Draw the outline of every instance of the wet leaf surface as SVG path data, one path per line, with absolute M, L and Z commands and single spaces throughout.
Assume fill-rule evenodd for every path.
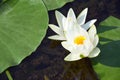
M 93 60 L 93 62 L 96 61 L 98 62 L 94 65 L 95 69 L 100 77 L 101 80 L 108 80 L 106 79 L 113 80 L 119 80 L 120 73 L 119 75 L 120 69 L 120 62 L 119 64 L 120 58 L 119 54 L 120 50 L 119 51 L 120 47 L 120 32 L 119 34 L 120 30 L 120 19 L 118 19 L 114 17 L 112 17 L 112 16 L 108 18 L 104 21 L 100 23 L 100 27 L 97 29 L 100 30 L 99 37 L 100 35 L 100 45 L 101 53 L 97 58 Z M 117 73 L 119 74 L 116 74 Z M 110 75 L 112 76 L 109 76 Z
M 74 1 L 72 0 L 43 0 L 43 1 L 46 6 L 48 10 L 51 10 L 59 8 L 66 4 L 66 3 Z
M 48 16 L 46 8 L 43 3 L 42 1 L 41 1 L 37 3 L 31 3 L 30 1 L 20 0 L 7 0 L 9 1 L 4 1 L 2 5 L 0 5 L 0 73 L 4 71 L 7 68 L 11 66 L 17 65 L 18 64 L 27 56 L 36 49 L 45 35 L 47 27 L 48 21 Z M 31 1 L 34 2 L 36 1 Z M 43 18 L 42 20 L 40 19 Z

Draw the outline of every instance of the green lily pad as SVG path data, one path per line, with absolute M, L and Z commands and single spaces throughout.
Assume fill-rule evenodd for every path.
M 42 0 L 9 0 L 4 3 L 5 4 L 0 5 L 0 72 L 4 71 L 7 68 L 11 66 L 13 66 L 19 64 L 22 60 L 23 59 L 27 56 L 31 54 L 38 46 L 42 40 L 45 35 L 48 23 L 48 17 L 47 10 Z
M 51 10 L 62 7 L 63 5 L 69 2 L 72 2 L 74 0 L 43 0 L 43 1 L 45 4 L 48 10 Z
M 101 80 L 119 80 L 120 78 L 120 73 L 119 75 L 120 69 L 120 61 L 119 63 L 120 59 L 120 19 L 118 19 L 114 17 L 110 16 L 110 17 L 106 19 L 106 20 L 99 24 L 101 25 L 98 27 L 98 31 L 100 39 L 100 43 L 99 48 L 100 46 L 101 51 L 100 55 L 94 59 L 93 60 L 94 63 L 93 64 L 94 68 L 96 71 L 100 79 Z

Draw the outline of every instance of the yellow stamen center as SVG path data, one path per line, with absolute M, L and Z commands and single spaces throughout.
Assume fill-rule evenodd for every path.
M 78 36 L 74 39 L 74 43 L 78 45 L 83 44 L 85 39 L 85 37 L 83 36 Z

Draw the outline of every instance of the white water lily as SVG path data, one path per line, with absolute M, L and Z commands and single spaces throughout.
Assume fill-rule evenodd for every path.
M 80 26 L 86 30 L 88 30 L 90 27 L 91 26 L 96 22 L 96 19 L 91 20 L 86 23 L 85 22 L 88 10 L 88 8 L 84 9 L 79 15 L 76 19 L 76 17 L 74 12 L 72 8 L 70 8 L 68 12 L 67 17 L 64 16 L 64 15 L 57 11 L 55 11 L 56 18 L 59 26 L 58 26 L 51 24 L 49 26 L 53 31 L 57 33 L 57 35 L 52 36 L 48 37 L 49 39 L 58 40 L 66 40 L 66 38 L 65 34 L 66 30 L 69 30 L 67 29 L 72 28 L 73 23 L 75 23 L 79 24 L 79 28 Z
M 85 57 L 93 58 L 94 57 L 98 56 L 99 52 L 100 54 L 100 49 L 97 47 L 96 47 L 98 43 L 99 39 L 97 34 L 96 33 L 96 27 L 94 25 L 91 27 L 90 28 L 88 31 L 88 33 L 86 30 L 79 26 L 79 24 L 74 23 L 72 26 L 72 28 L 66 31 L 68 32 L 65 33 L 66 39 L 67 40 L 62 42 L 62 46 L 66 49 L 71 52 L 64 60 L 67 61 L 74 61 L 79 60 Z

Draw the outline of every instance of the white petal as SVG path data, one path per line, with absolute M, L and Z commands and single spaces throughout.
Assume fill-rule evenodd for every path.
M 65 31 L 72 28 L 73 26 L 72 25 L 77 22 L 76 19 L 76 17 L 72 8 L 70 8 L 67 15 L 67 19 L 63 19 L 63 24 L 64 26 L 63 27 Z
M 64 31 L 65 29 L 65 32 L 68 28 L 68 20 L 65 18 L 62 19 L 63 27 L 62 27 Z
M 58 26 L 51 24 L 49 24 L 49 26 L 52 30 L 58 34 L 62 33 L 60 32 L 60 28 Z
M 98 20 L 94 19 L 89 21 L 83 25 L 81 26 L 86 30 L 87 30 Z
M 83 25 L 85 22 L 88 10 L 88 8 L 85 8 L 79 15 L 77 18 L 77 21 L 79 25 Z
M 95 36 L 97 32 L 96 33 L 96 29 L 95 25 L 92 25 L 92 28 L 91 26 L 88 32 L 91 42 L 93 43 L 94 39 Z
M 99 41 L 99 39 L 98 35 L 95 35 L 95 37 L 93 43 L 94 47 L 96 47 Z
M 67 19 L 70 21 L 72 21 L 76 22 L 76 17 L 74 12 L 72 8 L 70 8 L 67 15 Z
M 59 36 L 60 35 L 56 35 L 48 37 L 49 39 L 58 40 L 66 40 L 65 37 Z
M 60 27 L 63 27 L 63 21 L 62 23 L 63 19 L 65 19 L 65 16 L 58 11 L 55 11 L 56 18 L 58 23 Z
M 79 25 L 73 24 L 72 23 L 66 31 L 64 31 L 65 37 L 66 35 L 67 40 L 71 42 L 74 38 L 75 34 L 78 33 L 79 28 L 78 30 L 79 27 L 77 26 Z M 70 26 L 71 26 L 71 27 L 70 28 Z
M 64 27 L 63 25 L 63 30 L 67 31 L 68 30 L 73 28 L 73 24 L 75 23 L 71 20 L 70 21 L 67 17 L 66 21 L 65 19 L 63 19 L 63 23 Z
M 88 57 L 91 58 L 98 56 L 100 52 L 100 49 L 96 47 L 96 49 L 95 47 L 91 53 L 90 53 Z
M 81 59 L 80 54 L 71 53 L 67 55 L 64 59 L 66 61 L 73 61 L 80 60 Z
M 62 46 L 66 49 L 70 51 L 73 49 L 73 45 L 72 45 L 66 41 L 62 41 L 64 42 L 61 42 Z

